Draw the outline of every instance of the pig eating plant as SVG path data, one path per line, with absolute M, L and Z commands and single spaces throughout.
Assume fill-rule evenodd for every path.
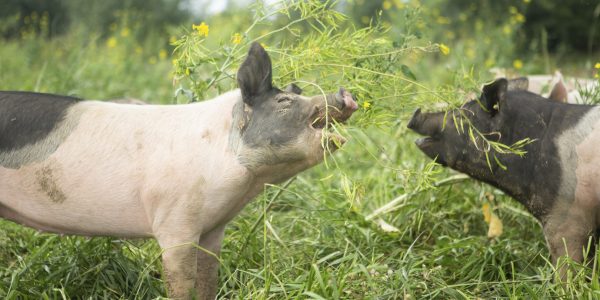
M 171 297 L 210 299 L 215 298 L 219 253 L 225 226 L 248 202 L 263 190 L 264 184 L 280 182 L 322 161 L 327 148 L 334 150 L 344 139 L 325 130 L 327 120 L 346 121 L 358 107 L 352 96 L 342 88 L 337 94 L 303 97 L 295 85 L 283 91 L 273 86 L 271 61 L 265 50 L 255 42 L 238 71 L 238 89 L 201 103 L 167 106 L 118 104 L 94 101 L 80 101 L 74 98 L 44 94 L 16 92 L 0 92 L 0 216 L 44 231 L 92 236 L 155 237 L 162 249 L 164 274 Z
M 499 188 L 520 202 L 541 222 L 553 262 L 566 255 L 579 262 L 584 261 L 584 251 L 590 239 L 597 241 L 597 231 L 600 225 L 600 151 L 600 108 L 595 106 L 567 104 L 547 100 L 540 96 L 520 89 L 510 90 L 507 79 L 499 79 L 484 87 L 480 98 L 466 103 L 461 108 L 444 113 L 423 113 L 418 109 L 408 124 L 409 128 L 426 137 L 416 140 L 416 146 L 429 157 L 444 165 Z M 524 146 L 525 156 L 498 153 L 493 148 L 487 153 L 462 130 L 469 123 L 488 139 L 509 145 L 528 139 L 534 140 Z M 488 159 L 494 154 L 499 160 Z M 561 269 L 563 279 L 565 269 Z

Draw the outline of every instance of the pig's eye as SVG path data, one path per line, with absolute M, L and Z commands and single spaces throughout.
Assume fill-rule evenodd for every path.
M 292 101 L 292 99 L 287 97 L 283 97 L 285 98 L 280 98 L 276 101 L 279 103 L 291 103 Z

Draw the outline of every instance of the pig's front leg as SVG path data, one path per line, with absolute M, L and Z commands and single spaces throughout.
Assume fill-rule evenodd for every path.
M 547 220 L 544 225 L 544 234 L 547 241 L 551 256 L 552 262 L 556 265 L 560 257 L 566 256 L 570 257 L 573 261 L 580 263 L 584 262 L 584 252 L 587 248 L 589 240 L 595 232 L 594 227 L 595 222 L 593 210 L 587 210 L 576 205 L 557 213 L 553 213 Z M 564 281 L 567 277 L 568 267 L 561 267 L 558 271 L 559 278 Z
M 199 244 L 200 247 L 197 252 L 197 272 L 196 285 L 195 285 L 198 295 L 198 299 L 207 300 L 212 300 L 216 298 L 218 283 L 218 276 L 219 262 L 218 257 L 220 253 L 221 245 L 224 234 L 225 225 L 216 228 L 209 232 L 204 234 L 200 237 Z
M 157 238 L 162 249 L 163 269 L 168 291 L 168 297 L 178 299 L 191 299 L 195 292 L 194 287 L 196 276 L 196 263 L 197 259 L 196 246 L 197 237 L 184 237 L 178 232 L 171 232 L 172 237 Z
M 197 244 L 202 231 L 200 223 L 197 216 L 199 215 L 197 207 L 200 207 L 201 201 L 194 197 L 183 197 L 175 201 L 162 201 L 157 205 L 153 220 L 154 224 L 153 228 L 154 234 L 162 250 L 163 269 L 169 297 L 179 299 L 192 299 L 196 293 L 194 290 L 196 277 L 197 249 Z

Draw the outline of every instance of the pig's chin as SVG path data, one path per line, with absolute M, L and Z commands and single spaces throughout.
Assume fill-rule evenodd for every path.
M 434 160 L 438 163 L 444 166 L 447 166 L 447 162 L 445 158 L 442 154 L 435 150 L 439 146 L 436 146 L 437 140 L 431 137 L 424 137 L 416 140 L 415 143 L 419 149 L 429 157 Z
M 319 135 L 320 137 L 320 149 L 326 153 L 332 153 L 339 149 L 342 145 L 346 143 L 347 140 L 342 136 L 336 133 L 330 132 L 323 130 L 322 129 Z

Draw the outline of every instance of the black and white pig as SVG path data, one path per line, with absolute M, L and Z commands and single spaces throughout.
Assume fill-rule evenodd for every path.
M 239 88 L 207 101 L 185 105 L 132 105 L 80 100 L 71 97 L 21 92 L 0 92 L 0 216 L 43 231 L 91 236 L 155 237 L 163 251 L 163 266 L 170 297 L 214 299 L 216 294 L 218 261 L 214 254 L 219 254 L 225 226 L 247 203 L 263 190 L 265 183 L 278 183 L 322 161 L 328 149 L 335 150 L 345 139 L 326 130 L 326 120 L 344 122 L 358 107 L 350 94 L 342 88 L 334 94 L 303 97 L 295 85 L 283 91 L 273 86 L 271 61 L 267 53 L 258 43 L 253 43 L 237 74 Z M 197 245 L 211 252 L 202 251 Z
M 450 111 L 444 120 L 444 112 L 423 113 L 418 109 L 408 124 L 409 128 L 426 137 L 417 140 L 416 145 L 429 157 L 444 165 L 499 188 L 523 204 L 542 224 L 553 262 L 566 254 L 580 263 L 584 258 L 584 250 L 591 236 L 596 241 L 600 220 L 600 107 L 570 104 L 548 101 L 536 94 L 518 89 L 510 90 L 508 80 L 501 78 L 484 87 L 480 98 L 466 103 L 459 109 Z M 513 154 L 498 154 L 491 150 L 490 158 L 494 153 L 507 169 L 505 170 L 491 158 L 489 166 L 484 152 L 475 146 L 467 133 L 459 133 L 453 115 L 457 121 L 467 117 L 474 127 L 491 140 L 509 145 L 527 138 L 535 140 L 525 146 L 526 154 L 523 158 Z

